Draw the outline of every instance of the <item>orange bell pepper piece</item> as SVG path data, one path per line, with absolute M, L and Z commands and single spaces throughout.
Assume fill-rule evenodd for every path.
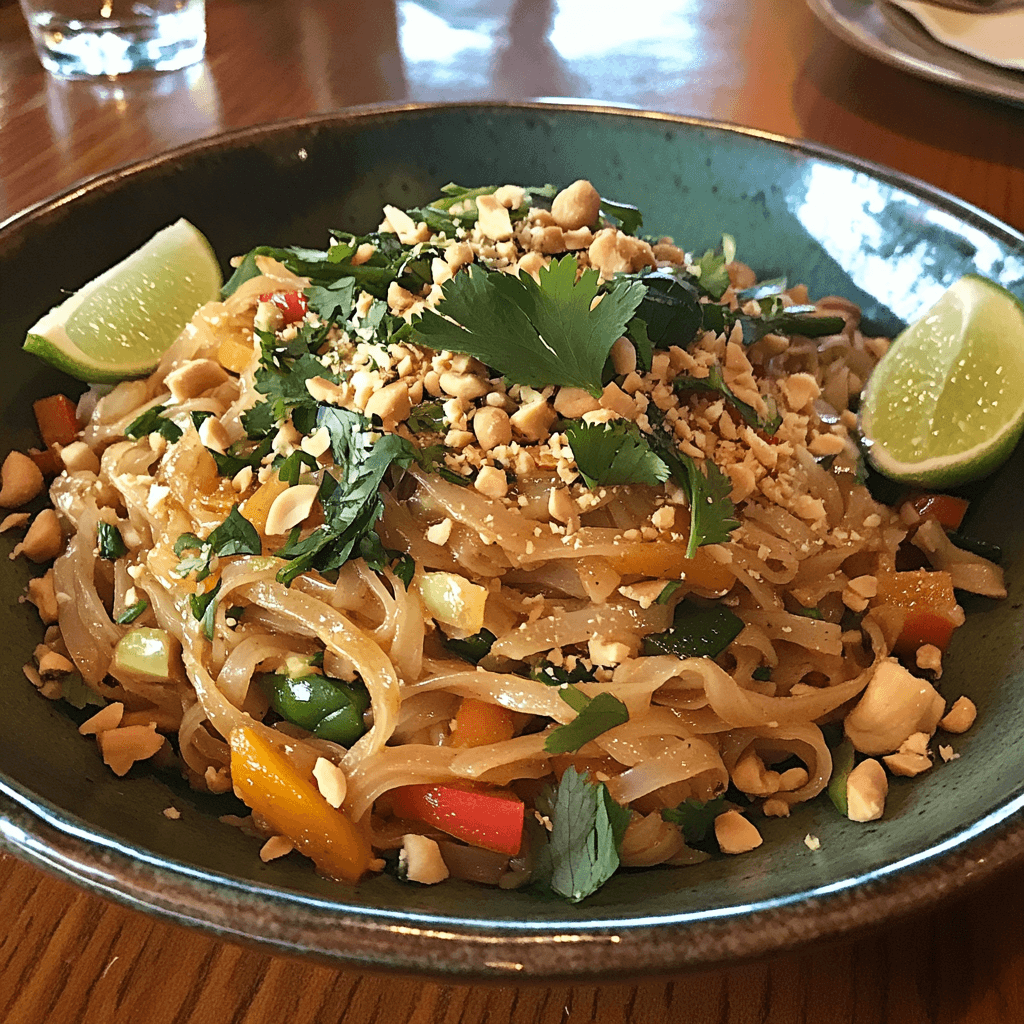
M 453 745 L 459 747 L 472 747 L 495 743 L 511 739 L 514 732 L 514 721 L 512 712 L 502 706 L 467 697 L 462 700 L 453 722 L 452 741 Z
M 330 878 L 355 883 L 368 869 L 372 856 L 368 836 L 341 811 L 335 808 L 322 796 L 313 780 L 298 770 L 284 751 L 254 729 L 238 726 L 230 735 L 232 781 L 236 794 L 277 833 L 289 839 L 300 852 L 313 860 L 319 871 Z
M 43 442 L 48 446 L 56 444 L 64 446 L 74 441 L 80 429 L 76 414 L 76 404 L 63 394 L 56 394 L 33 402 L 33 409 Z

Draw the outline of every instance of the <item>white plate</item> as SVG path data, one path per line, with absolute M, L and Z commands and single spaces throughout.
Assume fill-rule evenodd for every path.
M 955 88 L 1024 106 L 1024 73 L 992 65 L 945 46 L 930 36 L 912 16 L 878 0 L 808 0 L 809 7 L 832 32 L 857 49 L 904 71 Z

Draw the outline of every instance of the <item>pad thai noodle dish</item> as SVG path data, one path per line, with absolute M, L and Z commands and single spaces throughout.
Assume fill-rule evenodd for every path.
M 967 696 L 940 691 L 944 649 L 964 618 L 956 590 L 1005 597 L 1001 569 L 957 532 L 967 503 L 958 496 L 876 488 L 857 434 L 859 394 L 889 343 L 862 330 L 860 309 L 843 297 L 811 297 L 802 283 L 759 276 L 737 258 L 732 237 L 703 254 L 645 231 L 641 214 L 580 180 L 566 187 L 449 187 L 429 206 L 384 209 L 379 229 L 363 235 L 331 230 L 327 249 L 259 247 L 236 259 L 220 298 L 200 306 L 150 376 L 35 403 L 45 446 L 7 457 L 2 505 L 21 506 L 48 485 L 52 509 L 9 514 L 5 527 L 29 527 L 16 552 L 49 567 L 27 587 L 46 629 L 25 674 L 45 696 L 77 706 L 70 714 L 113 772 L 181 772 L 195 789 L 226 795 L 223 821 L 246 830 L 263 861 L 299 852 L 327 877 L 352 884 L 384 871 L 421 885 L 453 878 L 584 899 L 619 870 L 685 865 L 758 848 L 766 821 L 822 794 L 826 811 L 860 823 L 883 817 L 891 778 L 945 770 L 976 711 Z

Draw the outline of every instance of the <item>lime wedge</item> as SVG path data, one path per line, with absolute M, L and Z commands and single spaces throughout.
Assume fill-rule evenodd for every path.
M 861 405 L 861 429 L 869 446 L 869 459 L 880 472 L 898 480 L 936 487 L 950 487 L 984 477 L 1010 456 L 1024 428 L 1024 305 L 1002 286 L 969 274 L 952 285 L 924 315 L 905 329 L 894 341 L 867 382 Z
M 193 225 L 182 219 L 160 231 L 135 252 L 88 283 L 44 316 L 29 330 L 23 348 L 72 376 L 91 383 L 113 382 L 150 373 L 200 305 L 217 297 L 222 281 L 220 268 L 209 242 Z

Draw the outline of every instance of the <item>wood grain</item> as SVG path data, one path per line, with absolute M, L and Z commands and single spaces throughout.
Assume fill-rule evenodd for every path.
M 1024 1010 L 1024 951 L 1017 940 L 1024 903 L 1024 870 L 1011 872 L 971 896 L 851 942 L 829 944 L 762 962 L 663 980 L 604 986 L 486 986 L 454 985 L 337 970 L 256 952 L 165 924 L 86 894 L 6 856 L 0 856 L 0 918 L 5 924 L 0 946 L 0 1020 L 8 1024 L 269 1024 L 587 1024 L 654 1024 L 668 1020 L 693 1024 L 984 1024 L 1019 1021 Z
M 387 0 L 210 0 L 208 59 L 191 71 L 140 79 L 67 83 L 49 79 L 37 64 L 17 4 L 0 0 L 0 220 L 91 175 L 217 131 L 366 102 L 555 96 L 594 97 L 733 122 L 822 143 L 915 175 L 1024 230 L 1024 111 L 917 80 L 852 51 L 821 28 L 800 0 L 722 0 L 714 4 L 644 5 L 643 19 L 614 24 L 619 8 L 546 0 L 500 0 L 473 5 L 437 0 L 430 47 Z M 4 1024 L 372 1024 L 626 1024 L 680 1021 L 695 1024 L 989 1024 L 1024 1020 L 1024 869 L 1011 871 L 917 919 L 897 921 L 869 936 L 722 970 L 629 985 L 524 987 L 455 985 L 336 970 L 243 948 L 158 921 L 85 893 L 0 854 L 0 1021 Z M 422 21 L 428 5 L 405 4 L 401 11 Z M 622 34 L 613 59 L 608 57 L 608 32 Z M 446 12 L 454 23 L 440 32 Z

